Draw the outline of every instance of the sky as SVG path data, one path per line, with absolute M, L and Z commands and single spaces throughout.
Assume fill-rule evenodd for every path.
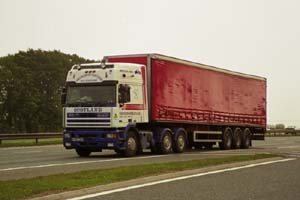
M 269 124 L 283 123 L 300 127 L 300 11 L 300 1 L 295 0 L 156 0 L 26 0 L 0 0 L 0 57 L 30 48 L 48 50 L 59 50 L 65 53 L 74 53 L 89 59 L 102 59 L 103 56 L 110 55 L 142 53 L 159 53 L 240 72 L 262 76 L 267 78 L 267 111 Z

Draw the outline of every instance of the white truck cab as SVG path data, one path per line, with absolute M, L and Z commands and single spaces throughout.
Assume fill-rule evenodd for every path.
M 62 96 L 63 110 L 64 142 L 65 148 L 75 148 L 78 154 L 84 155 L 84 149 L 89 149 L 92 151 L 100 151 L 104 148 L 109 148 L 117 150 L 121 150 L 125 147 L 120 140 L 123 141 L 122 131 L 130 124 L 145 123 L 149 122 L 148 115 L 146 78 L 146 74 L 145 66 L 137 64 L 121 63 L 94 63 L 86 64 L 74 65 L 67 74 L 66 85 Z

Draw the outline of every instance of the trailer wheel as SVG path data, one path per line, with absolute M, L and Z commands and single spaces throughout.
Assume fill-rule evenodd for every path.
M 186 139 L 185 134 L 182 130 L 177 136 L 178 137 L 174 139 L 173 147 L 173 151 L 176 153 L 183 153 L 185 151 L 186 145 Z
M 172 137 L 170 132 L 168 131 L 166 131 L 163 136 L 162 138 L 162 142 L 158 145 L 158 149 L 157 149 L 159 153 L 163 154 L 167 154 L 172 152 Z
M 242 136 L 242 142 L 241 147 L 244 149 L 248 149 L 250 145 L 251 141 L 251 132 L 249 128 L 246 128 L 243 133 Z
M 232 129 L 228 127 L 223 131 L 222 138 L 223 136 L 222 141 L 223 142 L 219 143 L 219 144 L 221 148 L 221 149 L 226 150 L 230 149 L 232 144 Z
M 81 157 L 89 157 L 89 156 L 91 153 L 91 151 L 87 149 L 81 148 L 76 148 L 76 153 Z
M 124 156 L 129 157 L 135 156 L 137 154 L 138 148 L 138 142 L 136 134 L 132 131 L 129 131 L 127 135 L 125 146 L 125 148 L 124 153 L 123 151 Z
M 236 128 L 234 131 L 232 139 L 232 147 L 233 149 L 237 149 L 241 148 L 242 140 L 242 130 L 240 128 Z

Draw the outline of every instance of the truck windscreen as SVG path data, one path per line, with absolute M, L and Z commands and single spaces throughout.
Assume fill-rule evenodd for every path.
M 108 85 L 110 86 L 104 85 L 106 86 L 70 86 L 67 88 L 66 105 L 67 106 L 77 107 L 86 106 L 91 106 L 108 107 L 112 107 L 116 106 L 116 86 L 114 85 Z

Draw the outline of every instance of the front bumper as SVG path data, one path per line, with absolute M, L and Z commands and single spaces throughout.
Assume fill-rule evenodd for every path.
M 63 144 L 66 149 L 83 148 L 87 148 L 91 150 L 92 151 L 100 151 L 103 149 L 112 149 L 123 150 L 125 149 L 124 142 L 124 129 L 66 129 L 64 132 Z M 110 138 L 106 137 L 110 134 L 116 134 L 118 138 Z

